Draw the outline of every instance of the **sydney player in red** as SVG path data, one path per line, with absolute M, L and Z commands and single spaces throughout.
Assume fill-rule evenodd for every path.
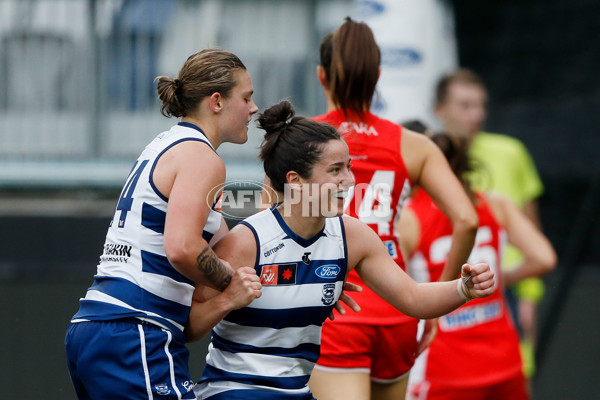
M 529 399 L 523 374 L 519 346 L 519 337 L 508 310 L 503 290 L 495 290 L 494 294 L 484 299 L 478 299 L 468 303 L 451 313 L 439 318 L 438 333 L 429 348 L 420 356 L 411 372 L 407 397 L 414 400 L 431 399 L 491 400 L 496 399 Z M 463 183 L 475 206 L 480 222 L 474 246 L 468 261 L 488 263 L 498 278 L 495 284 L 509 286 L 527 277 L 543 275 L 552 269 L 557 261 L 551 244 L 519 208 L 508 199 L 499 195 L 471 192 L 466 182 Z M 426 282 L 439 280 L 452 242 L 452 225 L 426 193 L 420 189 L 403 210 L 399 226 L 401 247 L 404 254 L 409 257 L 408 268 L 414 280 Z M 441 134 L 433 136 L 432 140 L 441 148 L 459 179 L 469 170 L 469 162 L 466 154 L 467 142 Z M 524 252 L 524 261 L 518 268 L 504 272 L 504 277 L 500 278 L 499 266 L 506 240 Z M 476 376 L 469 371 L 478 371 Z
M 456 278 L 473 245 L 478 222 L 474 208 L 443 155 L 429 138 L 405 129 L 390 121 L 379 118 L 369 111 L 379 76 L 381 55 L 370 28 L 366 24 L 347 19 L 343 25 L 323 39 L 320 50 L 320 64 L 316 70 L 327 100 L 327 113 L 313 119 L 332 125 L 340 131 L 349 147 L 356 187 L 345 212 L 369 225 L 379 236 L 400 268 L 405 268 L 395 230 L 400 208 L 414 185 L 418 184 L 428 192 L 451 222 L 453 243 L 441 280 L 449 280 Z M 364 286 L 363 292 L 351 294 L 361 307 L 361 312 L 337 316 L 334 321 L 326 321 L 323 327 L 321 354 L 309 384 L 316 397 L 321 400 L 403 399 L 406 391 L 407 377 L 416 355 L 431 342 L 429 333 L 417 344 L 417 320 L 400 313 L 364 285 L 356 273 L 351 272 L 347 281 Z

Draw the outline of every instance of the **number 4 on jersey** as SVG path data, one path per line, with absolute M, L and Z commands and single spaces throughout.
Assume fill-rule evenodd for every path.
M 139 167 L 137 166 L 138 162 L 136 162 L 121 193 L 121 197 L 120 197 L 116 207 L 116 211 L 121 211 L 119 219 L 118 227 L 123 229 L 127 215 L 127 214 L 131 209 L 133 201 L 133 193 L 137 184 L 138 180 L 147 164 L 149 160 L 145 160 L 140 163 Z
M 394 187 L 395 171 L 388 171 L 378 170 L 373 175 L 369 183 L 364 192 L 362 200 L 355 198 L 356 202 L 360 201 L 360 205 L 357 214 L 358 218 L 363 222 L 369 224 L 378 224 L 378 234 L 390 234 L 390 222 L 393 217 L 393 213 L 391 209 L 392 197 L 392 192 Z M 360 196 L 361 190 L 355 190 L 355 196 Z

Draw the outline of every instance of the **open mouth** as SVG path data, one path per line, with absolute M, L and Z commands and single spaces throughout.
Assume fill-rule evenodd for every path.
M 349 196 L 349 191 L 347 190 L 343 191 L 341 191 L 333 194 L 333 198 L 334 197 L 338 199 L 344 199 Z

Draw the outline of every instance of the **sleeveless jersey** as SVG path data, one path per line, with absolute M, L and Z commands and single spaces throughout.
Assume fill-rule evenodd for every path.
M 390 121 L 378 117 L 371 113 L 366 113 L 364 122 L 348 121 L 341 110 L 335 110 L 330 113 L 312 118 L 316 121 L 327 123 L 338 129 L 348 144 L 355 183 L 354 193 L 346 207 L 345 212 L 367 224 L 377 233 L 394 259 L 404 269 L 404 263 L 398 244 L 398 237 L 396 233 L 396 226 L 401 208 L 411 190 L 411 182 L 401 154 L 401 143 L 402 127 Z M 353 292 L 351 295 L 361 307 L 361 313 L 350 312 L 345 315 L 336 314 L 335 320 L 326 323 L 360 323 L 376 325 L 391 325 L 414 319 L 401 313 L 367 287 L 355 271 L 350 271 L 348 281 L 364 287 L 361 293 Z
M 85 298 L 80 300 L 80 309 L 70 322 L 78 322 L 90 320 L 110 320 L 135 317 L 173 331 L 180 339 L 184 339 L 183 329 L 188 319 L 195 283 L 170 266 L 164 248 L 164 229 L 168 198 L 159 192 L 153 182 L 152 175 L 157 162 L 162 154 L 176 144 L 190 140 L 201 141 L 212 147 L 202 132 L 194 125 L 182 122 L 157 136 L 143 151 L 131 171 L 122 191 L 109 227 L 104 246 L 93 284 L 88 290 Z M 208 242 L 220 227 L 222 217 L 212 206 L 202 237 Z
M 347 253 L 344 226 L 341 217 L 327 218 L 323 230 L 309 240 L 299 237 L 287 226 L 276 207 L 256 214 L 241 222 L 251 229 L 256 240 L 257 252 L 255 268 L 262 282 L 262 296 L 246 307 L 231 312 L 214 328 L 203 374 L 195 389 L 197 395 L 203 399 L 210 398 L 295 399 L 312 399 L 307 383 L 320 352 L 321 327 L 341 294 L 347 269 Z
M 411 372 L 411 381 L 439 382 L 445 385 L 472 386 L 483 386 L 499 382 L 521 373 L 521 365 L 518 334 L 510 315 L 501 286 L 500 261 L 506 241 L 506 233 L 496 220 L 483 195 L 476 194 L 478 202 L 475 208 L 480 222 L 473 249 L 468 259 L 471 264 L 482 262 L 488 263 L 494 273 L 497 288 L 493 294 L 486 298 L 472 300 L 454 311 L 439 318 L 438 333 L 430 347 L 417 361 Z M 451 246 L 452 227 L 450 221 L 438 208 L 425 191 L 419 190 L 418 194 L 406 204 L 415 213 L 420 223 L 421 238 L 415 254 L 408 263 L 411 274 L 418 282 L 438 281 Z M 466 372 L 476 370 L 476 375 Z

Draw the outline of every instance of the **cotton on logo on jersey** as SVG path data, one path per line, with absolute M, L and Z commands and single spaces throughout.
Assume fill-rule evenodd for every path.
M 194 387 L 195 385 L 193 381 L 191 380 L 187 380 L 182 382 L 181 381 L 181 386 L 183 386 L 186 390 L 186 392 L 190 392 Z
M 284 243 L 280 243 L 275 247 L 265 252 L 264 253 L 264 257 L 266 258 L 274 254 L 281 249 L 285 247 Z
M 297 263 L 291 263 L 289 264 L 264 265 L 261 272 L 260 279 L 262 286 L 277 285 L 291 285 L 296 283 L 296 279 Z

